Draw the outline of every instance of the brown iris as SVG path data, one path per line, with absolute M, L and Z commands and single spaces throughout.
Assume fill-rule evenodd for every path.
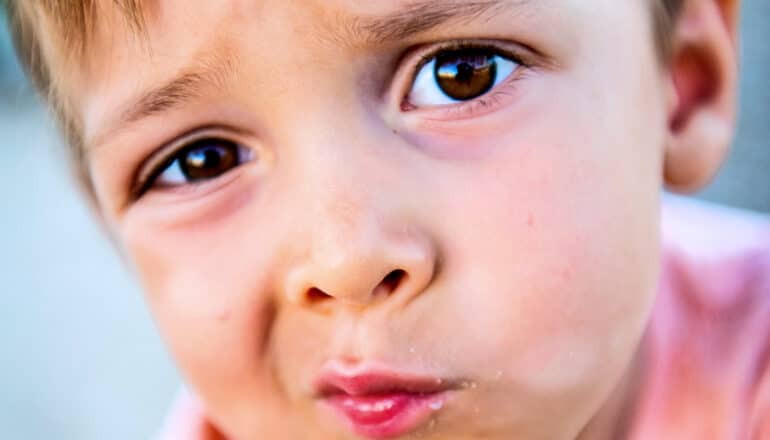
M 181 169 L 184 175 L 191 181 L 211 179 L 219 176 L 239 165 L 238 145 L 228 141 L 216 139 L 207 139 L 196 142 L 185 150 L 181 156 L 179 156 Z
M 436 58 L 435 71 L 436 80 L 443 93 L 454 100 L 469 100 L 485 94 L 494 86 L 497 73 L 497 64 L 495 55 L 478 49 L 454 51 L 441 54 Z

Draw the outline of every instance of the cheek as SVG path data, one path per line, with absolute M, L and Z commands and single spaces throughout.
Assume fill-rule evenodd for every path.
M 469 257 L 457 255 L 453 264 L 467 268 L 471 264 L 484 266 L 482 270 L 464 270 L 452 283 L 461 286 L 453 299 L 459 328 L 473 329 L 472 335 L 457 334 L 463 339 L 464 353 L 475 353 L 461 357 L 470 364 L 468 370 L 483 369 L 501 370 L 532 393 L 549 395 L 585 386 L 608 372 L 615 372 L 635 347 L 647 317 L 654 291 L 655 270 L 653 265 L 639 266 L 634 264 L 639 254 L 630 258 L 621 254 L 611 256 L 591 251 L 597 240 L 572 238 L 572 244 L 552 246 L 536 236 L 512 244 L 507 250 L 491 252 L 487 248 Z M 558 232 L 552 231 L 548 238 L 558 240 Z M 654 259 L 646 250 L 640 250 L 645 256 Z M 537 256 L 526 252 L 538 248 Z M 493 371 L 482 371 L 487 376 Z
M 257 244 L 265 238 L 249 232 L 260 228 L 243 228 L 239 219 L 239 213 L 205 225 L 194 222 L 184 225 L 162 225 L 145 216 L 127 217 L 121 232 L 125 244 L 145 288 L 148 302 L 160 331 L 175 359 L 190 383 L 212 407 L 215 412 L 222 408 L 229 408 L 224 413 L 237 414 L 233 408 L 249 404 L 243 397 L 265 394 L 265 389 L 271 386 L 269 366 L 265 361 L 269 331 L 274 315 L 269 276 L 268 257 Z M 240 239 L 233 239 L 233 231 L 242 231 Z
M 655 119 L 641 120 L 626 112 L 625 99 L 555 88 L 561 100 L 543 99 L 539 102 L 559 102 L 558 106 L 541 105 L 525 118 L 528 124 L 518 127 L 515 120 L 510 121 L 514 134 L 478 142 L 493 144 L 490 158 L 437 174 L 444 179 L 431 210 L 444 213 L 436 227 L 446 245 L 445 284 L 463 286 L 453 290 L 455 305 L 465 319 L 464 328 L 474 328 L 473 340 L 466 340 L 468 355 L 462 359 L 479 364 L 467 367 L 502 370 L 530 392 L 552 396 L 569 389 L 587 390 L 593 384 L 611 381 L 631 355 L 644 326 L 656 286 L 658 251 L 658 177 L 656 173 L 658 130 Z

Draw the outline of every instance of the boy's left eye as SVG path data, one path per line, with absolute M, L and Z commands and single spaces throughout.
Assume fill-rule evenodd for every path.
M 407 97 L 408 104 L 417 107 L 424 107 L 448 105 L 471 100 L 486 94 L 505 80 L 520 67 L 519 63 L 490 49 L 469 48 L 456 50 L 444 51 L 433 57 L 421 67 L 416 76 L 411 89 Z

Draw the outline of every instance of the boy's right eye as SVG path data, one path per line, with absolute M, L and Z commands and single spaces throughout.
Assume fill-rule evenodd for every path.
M 215 179 L 250 160 L 250 153 L 248 149 L 234 142 L 219 138 L 205 138 L 191 143 L 173 152 L 167 157 L 161 160 L 159 165 L 155 167 L 148 173 L 148 177 L 141 182 L 137 197 L 153 188 L 168 188 L 191 184 L 196 184 Z

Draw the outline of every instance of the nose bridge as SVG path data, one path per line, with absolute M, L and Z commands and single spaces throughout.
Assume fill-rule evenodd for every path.
M 350 101 L 341 112 L 322 104 L 305 116 L 305 129 L 296 132 L 293 149 L 297 150 L 298 173 L 307 197 L 305 201 L 313 218 L 309 226 L 315 243 L 319 246 L 340 249 L 357 243 L 360 253 L 373 246 L 372 239 L 394 220 L 386 208 L 390 205 L 395 208 L 394 195 L 387 182 L 399 181 L 398 167 L 391 163 L 394 159 L 393 155 L 384 155 L 386 139 L 383 127 L 367 119 L 365 110 Z
M 358 133 L 352 129 L 344 130 L 333 128 L 331 124 L 321 123 L 322 127 L 312 131 L 313 135 L 304 137 L 297 142 L 298 154 L 301 169 L 299 173 L 307 197 L 305 203 L 311 216 L 308 226 L 311 232 L 313 242 L 322 247 L 339 247 L 346 241 L 354 238 L 362 244 L 366 242 L 367 235 L 372 233 L 372 223 L 378 221 L 377 207 L 382 204 L 383 200 L 377 201 L 377 197 L 383 198 L 384 194 L 378 192 L 377 173 L 368 162 L 366 149 L 372 146 L 366 144 Z

